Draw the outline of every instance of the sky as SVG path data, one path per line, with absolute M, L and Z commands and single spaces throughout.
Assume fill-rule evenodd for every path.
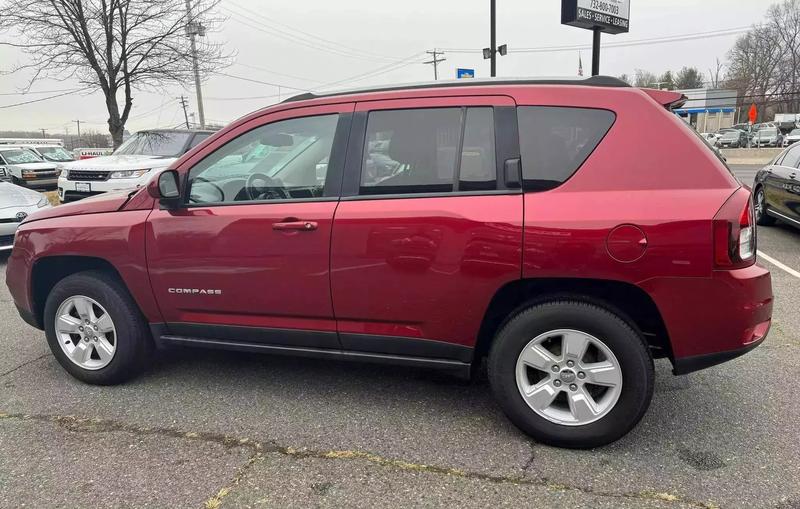
M 456 67 L 474 68 L 478 77 L 489 77 L 489 60 L 483 60 L 479 49 L 489 45 L 489 0 L 406 0 L 400 2 L 353 0 L 297 0 L 289 2 L 258 0 L 221 0 L 217 12 L 227 19 L 209 37 L 234 54 L 233 65 L 207 77 L 202 85 L 206 121 L 225 124 L 241 116 L 305 90 L 325 90 L 432 80 L 434 72 L 425 50 L 443 50 L 445 61 L 439 64 L 439 79 L 454 79 Z M 601 49 L 600 72 L 608 75 L 633 74 L 636 68 L 658 73 L 692 65 L 706 73 L 724 58 L 738 35 L 750 25 L 761 21 L 772 0 L 631 0 L 629 34 L 602 35 L 602 45 L 642 41 L 647 43 Z M 577 76 L 579 56 L 586 76 L 590 75 L 592 31 L 560 25 L 560 0 L 497 0 L 497 43 L 508 45 L 509 55 L 498 57 L 498 77 Z M 2 106 L 54 95 L 46 92 L 77 88 L 78 84 L 67 81 L 39 80 L 27 95 L 18 94 L 29 76 L 0 73 L 0 130 L 46 130 L 47 135 L 74 132 L 79 118 L 82 130 L 107 131 L 107 115 L 101 93 L 71 95 L 7 109 Z M 128 130 L 177 126 L 184 119 L 178 97 L 187 95 L 191 114 L 197 110 L 193 84 L 177 85 L 161 90 L 136 90 L 134 104 L 127 126 Z M 20 51 L 0 45 L 0 70 L 6 70 L 27 59 Z M 652 39 L 697 36 L 693 39 L 656 43 Z

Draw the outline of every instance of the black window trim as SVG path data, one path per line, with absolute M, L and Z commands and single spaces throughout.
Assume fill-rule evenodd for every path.
M 259 124 L 229 140 L 187 169 L 183 181 L 183 192 L 181 208 L 190 209 L 229 206 L 260 205 L 290 203 L 321 202 L 334 202 L 339 200 L 339 191 L 341 187 L 345 154 L 350 134 L 353 114 L 349 112 L 334 112 L 330 113 L 318 113 L 296 116 Z M 202 203 L 189 203 L 191 170 L 218 150 L 237 139 L 257 129 L 277 122 L 329 115 L 338 115 L 337 124 L 335 129 L 322 197 L 257 200 L 248 200 L 236 202 Z
M 516 106 L 501 106 L 490 104 L 466 104 L 462 105 L 453 105 L 387 108 L 379 108 L 354 112 L 344 169 L 344 175 L 340 200 L 345 201 L 388 199 L 404 199 L 450 197 L 488 195 L 506 195 L 521 194 L 524 190 L 507 188 L 501 172 L 506 159 L 519 158 L 519 143 L 516 113 Z M 366 146 L 367 126 L 369 112 L 382 111 L 445 109 L 457 109 L 461 109 L 461 133 L 456 158 L 453 190 L 445 192 L 410 193 L 360 194 L 360 188 L 364 151 Z M 494 126 L 494 143 L 496 166 L 496 189 L 470 191 L 460 191 L 459 186 L 464 136 L 466 125 L 466 113 L 469 108 L 491 108 L 493 112 Z M 500 143 L 501 138 L 505 143 Z

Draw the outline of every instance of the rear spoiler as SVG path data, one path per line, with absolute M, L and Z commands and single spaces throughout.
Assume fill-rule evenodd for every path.
M 643 88 L 641 90 L 644 92 L 657 102 L 669 110 L 681 108 L 688 100 L 688 97 L 678 92 Z

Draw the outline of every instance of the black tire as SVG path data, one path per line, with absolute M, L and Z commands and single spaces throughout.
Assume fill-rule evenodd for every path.
M 624 436 L 640 421 L 649 406 L 654 386 L 654 371 L 651 353 L 640 335 L 624 320 L 612 312 L 592 304 L 571 300 L 559 300 L 533 306 L 518 313 L 505 324 L 496 336 L 491 348 L 488 365 L 490 383 L 495 397 L 511 421 L 523 431 L 541 443 L 568 448 L 591 448 L 608 444 Z M 518 388 L 515 375 L 517 359 L 525 346 L 538 335 L 557 329 L 574 329 L 590 334 L 605 344 L 617 358 L 622 372 L 622 388 L 616 404 L 600 419 L 584 425 L 574 426 L 555 423 L 538 414 L 527 405 Z
M 759 186 L 755 191 L 754 199 L 756 202 L 755 212 L 756 218 L 756 224 L 760 226 L 770 226 L 775 225 L 776 219 L 766 213 L 767 205 L 764 192 L 763 187 Z M 758 212 L 760 208 L 761 212 Z
M 117 277 L 101 271 L 85 271 L 68 276 L 57 283 L 47 297 L 44 313 L 45 332 L 50 349 L 62 367 L 74 377 L 86 383 L 98 385 L 111 385 L 123 382 L 140 373 L 145 365 L 153 346 L 152 338 L 145 320 L 130 294 Z M 68 298 L 77 295 L 89 297 L 105 308 L 113 321 L 116 331 L 116 350 L 112 359 L 106 366 L 96 370 L 85 369 L 72 362 L 59 345 L 55 329 L 55 315 L 60 305 Z

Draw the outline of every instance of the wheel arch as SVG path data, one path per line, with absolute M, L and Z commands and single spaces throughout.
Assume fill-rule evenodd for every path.
M 475 361 L 487 355 L 497 331 L 512 317 L 521 310 L 540 303 L 561 299 L 576 300 L 599 306 L 618 315 L 645 338 L 654 358 L 674 358 L 668 333 L 661 314 L 652 298 L 643 290 L 636 285 L 618 281 L 581 278 L 529 278 L 510 282 L 498 289 L 490 302 L 482 321 L 475 347 Z
M 40 258 L 34 263 L 31 273 L 31 301 L 33 308 L 34 318 L 39 326 L 43 328 L 44 322 L 43 318 L 45 303 L 50 292 L 57 283 L 66 277 L 78 273 L 93 270 L 109 274 L 125 286 L 124 281 L 117 269 L 109 261 L 99 257 L 68 255 L 55 255 Z

